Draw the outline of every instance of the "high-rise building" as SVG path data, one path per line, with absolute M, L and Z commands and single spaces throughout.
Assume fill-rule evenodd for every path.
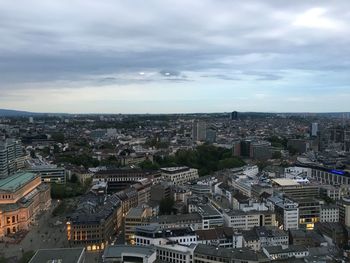
M 193 141 L 205 141 L 207 136 L 207 126 L 205 122 L 199 121 L 195 121 L 193 122 L 192 133 L 192 137 Z
M 22 168 L 21 162 L 21 158 L 23 158 L 22 147 L 21 143 L 19 140 L 9 139 L 4 140 L 6 141 L 1 141 L 0 144 L 0 179 L 8 177 L 10 175 L 14 174 L 18 169 Z
M 231 114 L 231 120 L 238 120 L 238 112 L 237 111 L 233 111 Z
M 318 123 L 311 123 L 310 128 L 310 136 L 313 137 L 317 137 L 319 132 L 319 127 Z

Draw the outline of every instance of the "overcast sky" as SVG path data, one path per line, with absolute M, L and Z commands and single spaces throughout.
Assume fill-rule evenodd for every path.
M 146 0 L 52 0 L 48 1 L 38 0 L 0 0 L 0 108 L 7 108 L 41 112 L 102 113 L 149 113 L 251 111 L 295 112 L 350 111 L 350 0 L 316 1 L 246 0 L 242 1 L 224 0 Z

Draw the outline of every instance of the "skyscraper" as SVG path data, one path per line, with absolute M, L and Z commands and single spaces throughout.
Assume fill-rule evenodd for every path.
M 231 120 L 238 120 L 238 112 L 237 111 L 233 111 L 231 114 Z
M 319 126 L 318 123 L 311 123 L 310 128 L 310 136 L 313 137 L 317 137 L 318 135 L 319 130 Z
M 206 139 L 206 123 L 201 121 L 195 121 L 193 122 L 192 131 L 192 137 L 193 141 L 205 141 Z

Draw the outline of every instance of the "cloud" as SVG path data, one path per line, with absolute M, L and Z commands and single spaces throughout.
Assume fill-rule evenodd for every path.
M 201 94 L 201 99 L 213 99 L 215 94 L 225 92 L 227 100 L 240 93 L 245 97 L 252 97 L 256 94 L 275 94 L 280 98 L 306 87 L 305 95 L 311 94 L 316 86 L 322 86 L 323 95 L 339 87 L 348 87 L 350 71 L 350 17 L 348 0 L 333 2 L 323 0 L 294 2 L 274 0 L 268 1 L 253 0 L 240 2 L 208 0 L 179 0 L 174 5 L 166 1 L 154 0 L 147 1 L 79 0 L 72 1 L 64 0 L 43 2 L 39 0 L 29 0 L 25 2 L 14 0 L 0 3 L 0 94 L 10 96 L 13 108 L 34 106 L 15 95 L 27 92 L 29 101 L 37 90 L 45 90 L 46 97 L 58 90 L 82 90 L 88 87 L 95 87 L 97 93 L 103 87 L 129 88 L 136 85 L 141 89 L 152 90 L 153 85 L 162 86 L 158 90 L 161 100 L 170 96 L 169 90 L 184 89 L 183 100 L 189 99 L 188 94 Z M 271 102 L 271 96 L 265 96 L 266 102 Z M 79 97 L 74 105 L 79 108 Z M 200 88 L 207 93 L 199 92 Z M 265 85 L 264 91 L 259 90 Z

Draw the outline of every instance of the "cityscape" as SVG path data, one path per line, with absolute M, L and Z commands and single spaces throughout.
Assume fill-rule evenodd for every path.
M 224 0 L 132 1 L 94 0 L 0 1 L 0 263 L 297 263 L 350 263 L 350 4 L 349 0 L 289 1 L 267 0 L 228 1 Z

